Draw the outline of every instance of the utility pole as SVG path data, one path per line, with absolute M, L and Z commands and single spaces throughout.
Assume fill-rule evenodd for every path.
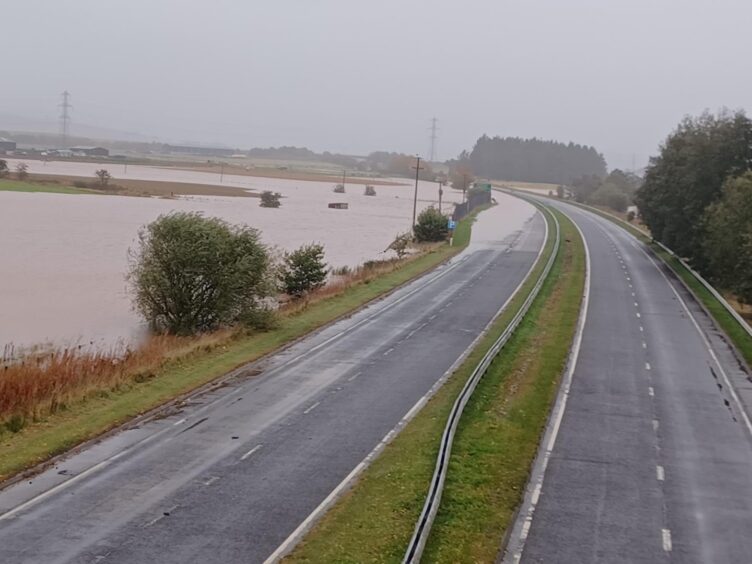
M 416 222 L 417 198 L 419 172 L 424 168 L 420 166 L 421 158 L 420 156 L 417 156 L 417 162 L 415 167 L 416 173 L 415 178 L 414 201 L 413 209 L 412 224 L 414 229 Z
M 438 181 L 439 188 L 438 195 L 439 196 L 438 201 L 438 205 L 439 213 L 441 214 L 442 205 L 443 187 L 443 183 L 442 181 Z
M 468 175 L 467 173 L 463 173 L 463 203 L 467 202 L 466 201 L 466 195 L 467 187 Z
M 434 162 L 436 155 L 437 128 L 437 124 L 438 120 L 434 117 L 431 121 L 431 125 L 430 129 L 431 133 L 430 138 L 429 162 Z
M 70 110 L 72 106 L 69 101 L 70 99 L 70 94 L 67 90 L 62 93 L 62 102 L 58 105 L 61 109 L 60 122 L 61 144 L 64 150 L 67 146 L 67 140 L 69 132 L 70 114 Z
M 345 189 L 346 177 L 346 169 L 343 169 L 343 173 L 342 182 L 343 190 Z
M 223 183 L 224 169 L 224 161 L 220 161 L 220 183 Z

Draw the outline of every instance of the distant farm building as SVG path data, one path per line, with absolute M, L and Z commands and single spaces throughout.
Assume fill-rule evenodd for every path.
M 72 147 L 69 149 L 74 155 L 81 156 L 109 157 L 109 150 L 105 148 L 101 147 Z
M 17 147 L 16 142 L 6 138 L 0 137 L 0 153 L 4 153 L 11 152 L 15 151 Z

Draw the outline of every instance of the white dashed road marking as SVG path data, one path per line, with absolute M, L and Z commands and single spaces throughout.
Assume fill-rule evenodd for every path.
M 241 456 L 240 460 L 245 460 L 248 458 L 261 448 L 262 446 L 263 445 L 259 444 Z
M 306 409 L 303 413 L 303 414 L 307 414 L 320 405 L 321 402 L 320 401 L 315 403 Z
M 672 546 L 671 531 L 665 527 L 662 531 L 662 539 L 663 547 L 664 551 L 669 552 L 672 550 Z

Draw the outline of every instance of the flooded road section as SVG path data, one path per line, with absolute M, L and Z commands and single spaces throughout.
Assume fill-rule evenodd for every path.
M 346 194 L 334 194 L 329 183 L 225 175 L 223 184 L 258 190 L 272 189 L 283 194 L 281 209 L 259 208 L 259 199 L 201 196 L 170 199 L 38 193 L 0 192 L 0 351 L 8 342 L 22 347 L 45 342 L 64 344 L 93 342 L 106 346 L 122 340 L 131 341 L 146 333 L 145 328 L 132 308 L 125 279 L 129 248 L 135 245 L 139 228 L 164 214 L 174 211 L 193 211 L 258 228 L 265 243 L 289 250 L 306 243 L 319 242 L 325 246 L 327 262 L 333 266 L 354 266 L 368 260 L 387 257 L 383 252 L 397 233 L 409 231 L 412 213 L 413 185 L 376 186 L 376 197 L 363 196 L 363 185 L 348 185 Z M 218 174 L 128 165 L 128 175 L 121 178 L 219 184 Z M 102 166 L 95 163 L 67 163 L 28 161 L 31 174 L 91 176 Z M 532 214 L 530 206 L 512 197 L 498 196 L 509 220 L 505 229 L 520 225 Z M 436 183 L 420 182 L 418 194 L 418 210 L 437 203 L 438 195 Z M 327 202 L 348 202 L 349 210 L 327 209 Z M 459 201 L 462 195 L 446 188 L 444 200 Z M 117 183 L 117 165 L 109 168 Z M 16 163 L 8 162 L 12 171 Z

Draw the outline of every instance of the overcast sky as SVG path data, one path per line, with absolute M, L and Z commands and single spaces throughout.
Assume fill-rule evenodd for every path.
M 633 154 L 640 166 L 684 115 L 722 107 L 750 109 L 752 102 L 752 0 L 267 0 L 0 0 L 0 49 L 3 72 L 0 88 L 0 130 L 10 115 L 55 123 L 60 92 L 70 90 L 74 106 L 72 133 L 82 124 L 138 133 L 161 140 L 221 143 L 240 147 L 290 145 L 357 154 L 379 149 L 427 154 L 430 118 L 439 118 L 438 158 L 447 159 L 470 147 L 481 134 L 548 138 L 592 145 L 604 153 L 611 167 L 631 167 Z

